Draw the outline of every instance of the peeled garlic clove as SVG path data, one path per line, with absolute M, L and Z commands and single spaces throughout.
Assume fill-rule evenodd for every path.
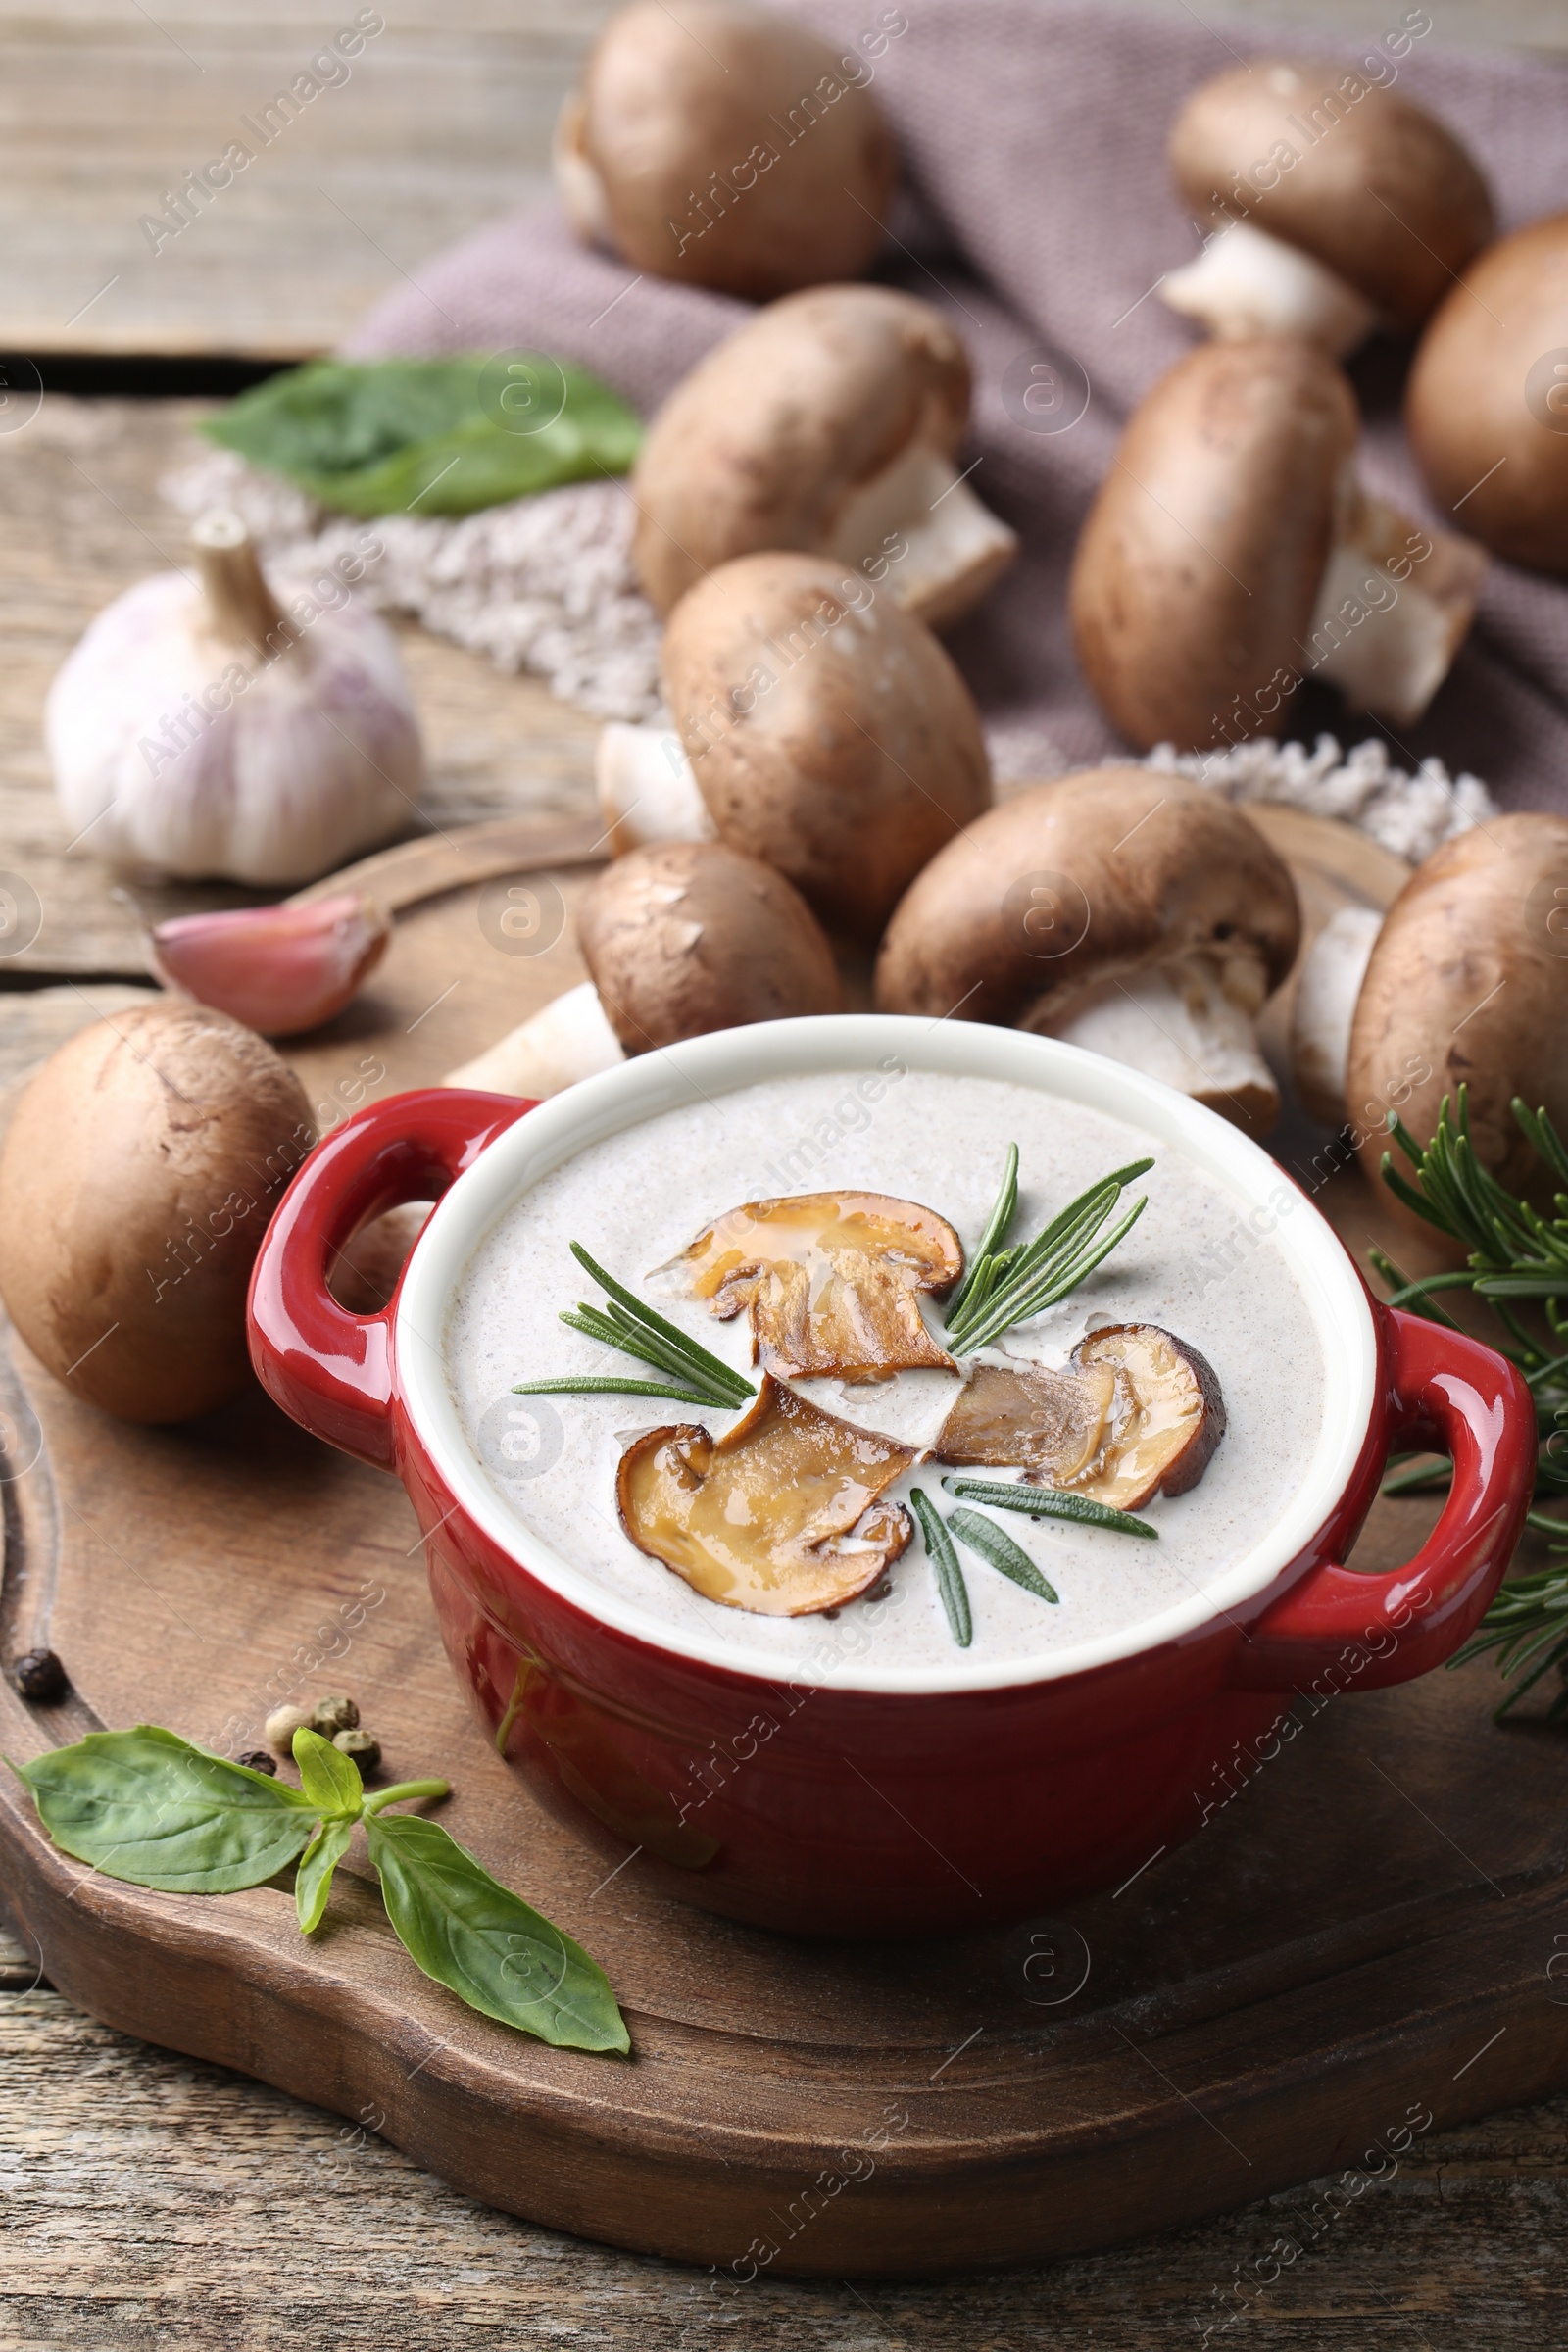
M 380 550 L 371 533 L 362 532 L 359 550 L 294 583 L 269 582 L 239 517 L 221 512 L 202 517 L 192 535 L 201 583 L 174 571 L 141 581 L 97 615 L 50 686 L 45 738 L 73 849 L 181 877 L 226 877 L 259 887 L 292 887 L 315 879 L 408 827 L 425 777 L 419 734 L 392 631 L 353 597 L 351 586 Z
M 343 893 L 310 903 L 197 914 L 166 921 L 149 934 L 149 961 L 164 984 L 269 1036 L 289 1035 L 318 1027 L 343 1009 L 381 959 L 393 930 L 390 916 L 364 894 Z

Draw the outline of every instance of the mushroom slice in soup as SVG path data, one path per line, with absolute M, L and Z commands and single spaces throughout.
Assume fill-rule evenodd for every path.
M 660 1560 L 705 1597 L 724 1605 L 769 1616 L 798 1616 L 836 1608 L 869 1591 L 909 1543 L 912 1523 L 901 1505 L 880 1500 L 885 1489 L 917 1459 L 915 1450 L 832 1416 L 768 1376 L 745 1418 L 717 1442 L 703 1425 L 661 1426 L 636 1440 L 620 1458 L 616 1492 L 622 1524 L 637 1548 Z
M 1018 1466 L 1029 1483 L 1068 1490 L 1121 1511 L 1137 1511 L 1157 1493 L 1175 1496 L 1199 1483 L 1226 1428 L 1226 1413 L 1217 1378 L 1202 1354 L 1157 1325 L 1108 1325 L 1085 1337 L 1062 1371 L 1037 1366 L 979 1366 L 950 1413 L 933 1449 L 939 1458 L 958 1465 Z
M 926 1329 L 917 1300 L 921 1292 L 944 1296 L 962 1273 L 962 1249 L 952 1226 L 926 1207 L 880 1194 L 829 1192 L 750 1202 L 716 1218 L 665 1271 L 678 1270 L 688 1294 L 710 1301 L 710 1313 L 724 1321 L 748 1309 L 753 1339 L 753 1362 L 785 1379 L 834 1375 L 848 1382 L 878 1381 L 906 1369 L 956 1369 L 951 1357 Z
M 932 1449 L 941 1460 L 963 1466 L 1020 1466 L 1034 1483 L 1064 1485 L 1098 1465 L 1116 1392 L 1116 1374 L 1109 1364 L 1082 1372 L 1019 1363 L 1000 1364 L 978 1364 L 950 1411 Z

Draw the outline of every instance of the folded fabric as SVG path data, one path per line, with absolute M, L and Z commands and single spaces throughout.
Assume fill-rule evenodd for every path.
M 1040 740 L 1058 766 L 1124 751 L 1077 672 L 1064 611 L 1065 578 L 1079 527 L 1131 409 L 1196 337 L 1152 291 L 1159 276 L 1197 252 L 1197 233 L 1169 183 L 1163 148 L 1170 121 L 1190 89 L 1228 65 L 1256 56 L 1320 56 L 1350 66 L 1373 47 L 1381 75 L 1441 116 L 1471 148 L 1493 185 L 1503 229 L 1561 207 L 1568 164 L 1568 73 L 1543 62 L 1438 49 L 1422 10 L 1401 12 L 1399 59 L 1383 43 L 1336 44 L 1271 27 L 1266 42 L 1230 21 L 1211 26 L 1022 0 L 901 0 L 906 24 L 875 67 L 875 86 L 901 140 L 908 179 L 878 274 L 933 301 L 963 336 L 973 364 L 975 488 L 1023 537 L 1021 560 L 948 641 L 991 723 Z M 427 262 L 346 341 L 347 355 L 540 347 L 590 368 L 648 415 L 708 349 L 752 315 L 743 302 L 647 277 L 577 244 L 553 206 L 506 219 Z M 1385 736 L 1394 760 L 1413 770 L 1424 758 L 1482 773 L 1504 807 L 1568 809 L 1568 585 L 1494 562 L 1467 643 L 1421 724 Z M 1441 520 L 1416 474 L 1397 423 L 1409 341 L 1379 337 L 1349 364 L 1367 422 L 1361 468 L 1368 487 L 1431 525 Z M 888 13 L 858 0 L 794 0 L 790 12 L 846 46 Z M 1348 723 L 1343 703 L 1310 683 L 1292 700 L 1287 734 L 1303 742 Z M 1015 387 L 1038 360 L 1072 393 L 1042 418 L 1025 410 Z

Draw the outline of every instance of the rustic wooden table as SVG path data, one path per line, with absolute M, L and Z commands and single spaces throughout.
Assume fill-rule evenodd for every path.
M 152 2347 L 448 2346 L 464 2335 L 567 2345 L 707 2346 L 724 2325 L 739 2345 L 1008 2352 L 1028 2346 L 1169 2347 L 1239 2331 L 1291 2348 L 1568 2346 L 1568 2097 L 1431 2140 L 1287 2268 L 1269 2258 L 1306 2190 L 1263 2201 L 1222 2222 L 1052 2270 L 933 2286 L 756 2284 L 744 2312 L 710 2318 L 696 2274 L 555 2235 L 468 2203 L 376 2139 L 242 2077 L 142 2045 L 85 2019 L 39 1982 L 36 1956 L 0 1935 L 0 2352 Z M 30 0 L 0 0 L 0 352 L 296 356 L 328 345 L 356 314 L 444 242 L 542 186 L 550 117 L 606 0 L 384 0 L 385 30 L 222 200 L 154 255 L 137 221 L 355 11 L 323 20 L 281 0 L 265 15 L 234 0 L 74 0 L 46 17 Z M 0 1085 L 134 986 L 142 969 L 138 913 L 171 903 L 64 857 L 38 735 L 47 679 L 92 611 L 176 544 L 156 482 L 178 454 L 191 411 L 175 402 L 51 400 L 24 435 L 0 438 L 0 865 L 27 877 L 47 911 L 35 948 L 0 966 Z M 586 807 L 592 725 L 536 687 L 412 632 L 405 649 L 430 740 L 439 819 Z M 1564 45 L 1562 0 L 1430 0 L 1440 37 Z M 1295 20 L 1364 30 L 1358 0 L 1209 0 L 1202 21 L 1221 27 Z

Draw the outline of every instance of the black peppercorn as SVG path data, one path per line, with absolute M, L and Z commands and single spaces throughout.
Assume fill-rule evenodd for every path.
M 55 1652 L 48 1648 L 35 1648 L 13 1658 L 6 1670 L 8 1679 L 20 1696 L 33 1704 L 57 1705 L 66 1695 L 68 1684 L 65 1668 Z
M 274 1756 L 265 1749 L 241 1753 L 235 1760 L 239 1765 L 274 1778 L 277 1771 L 277 1762 Z

